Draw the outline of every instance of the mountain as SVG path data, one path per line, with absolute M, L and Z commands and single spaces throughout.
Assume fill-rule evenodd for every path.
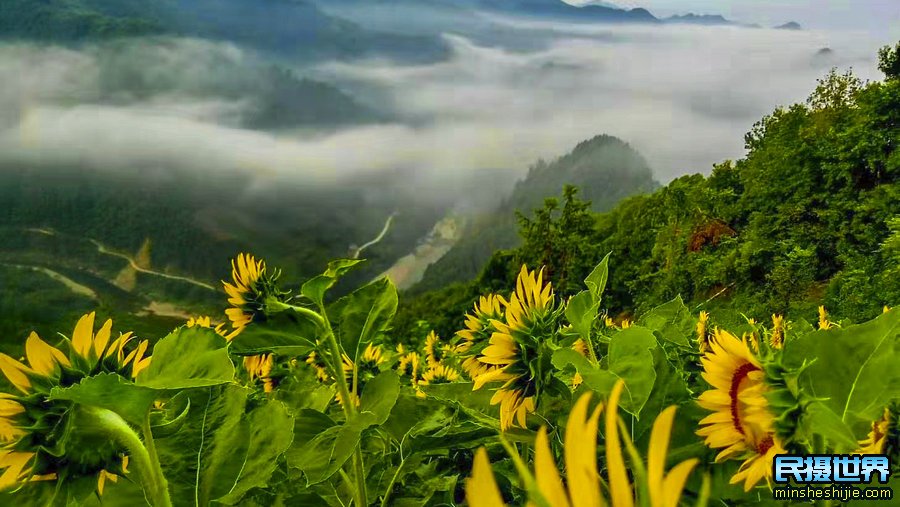
M 802 30 L 802 26 L 798 23 L 794 21 L 791 21 L 774 27 L 775 29 L 790 30 Z
M 278 54 L 314 58 L 334 58 L 345 59 L 372 56 L 385 56 L 407 61 L 434 61 L 448 56 L 448 47 L 436 36 L 417 36 L 371 31 L 357 24 L 324 13 L 313 3 L 301 0 L 163 0 L 151 2 L 127 0 L 5 0 L 0 5 L 0 38 L 75 43 L 104 39 L 155 34 L 193 36 L 233 42 L 252 48 Z
M 692 13 L 681 15 L 674 15 L 663 19 L 662 21 L 666 23 L 679 24 L 715 25 L 735 25 L 738 24 L 719 15 L 709 15 L 707 14 L 699 15 Z
M 873 318 L 900 301 L 900 167 L 896 139 L 900 131 L 900 80 L 888 74 L 886 81 L 861 83 L 856 77 L 830 72 L 807 102 L 779 108 L 759 121 L 745 137 L 748 152 L 744 159 L 716 164 L 709 176 L 697 174 L 680 177 L 654 192 L 625 199 L 606 213 L 590 213 L 576 197 L 566 199 L 562 212 L 548 213 L 550 206 L 537 211 L 520 229 L 522 247 L 496 252 L 471 281 L 450 284 L 403 299 L 395 325 L 398 333 L 420 334 L 432 329 L 443 337 L 451 335 L 464 324 L 458 315 L 469 310 L 479 295 L 497 291 L 506 294 L 522 265 L 545 267 L 545 278 L 563 300 L 588 276 L 596 263 L 610 252 L 608 281 L 603 303 L 618 321 L 680 297 L 693 311 L 706 310 L 723 323 L 771 322 L 773 312 L 798 323 L 802 318 L 814 323 L 819 305 L 826 306 L 830 321 Z M 881 66 L 888 69 L 892 52 L 884 49 Z M 834 95 L 833 89 L 847 90 L 846 94 Z
M 478 274 L 493 252 L 518 246 L 516 211 L 529 215 L 531 210 L 542 206 L 546 197 L 560 195 L 565 185 L 574 185 L 580 188 L 584 198 L 591 201 L 593 211 L 606 211 L 626 196 L 654 190 L 659 185 L 653 178 L 652 172 L 643 157 L 626 143 L 612 136 L 601 135 L 578 144 L 570 153 L 550 163 L 540 161 L 531 167 L 526 177 L 516 184 L 510 196 L 497 206 L 493 212 L 480 216 L 469 225 L 456 245 L 426 270 L 422 281 L 411 289 L 413 293 L 472 278 Z

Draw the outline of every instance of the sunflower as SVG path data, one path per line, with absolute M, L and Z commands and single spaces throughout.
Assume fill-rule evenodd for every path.
M 589 352 L 587 343 L 583 339 L 579 338 L 575 342 L 572 347 L 574 350 L 587 359 L 589 356 Z M 576 372 L 572 379 L 572 388 L 575 389 L 583 383 L 583 378 L 580 373 Z
M 232 283 L 222 282 L 225 290 L 229 297 L 228 301 L 233 307 L 226 310 L 226 314 L 230 320 L 234 331 L 232 337 L 263 314 L 267 297 L 272 296 L 281 299 L 286 293 L 279 291 L 276 282 L 281 273 L 277 270 L 268 274 L 264 260 L 256 260 L 251 254 L 242 254 L 232 261 Z
M 696 328 L 698 348 L 701 355 L 707 353 L 710 349 L 710 335 L 708 331 L 708 326 L 709 314 L 705 311 L 701 311 L 698 320 Z
M 745 491 L 749 491 L 762 479 L 771 480 L 773 456 L 785 452 L 773 429 L 776 418 L 770 413 L 765 395 L 768 390 L 761 362 L 751 350 L 747 337 L 742 340 L 727 332 L 716 329 L 709 353 L 702 357 L 703 377 L 713 388 L 699 395 L 698 404 L 713 413 L 701 420 L 697 435 L 705 437 L 706 446 L 716 449 L 723 449 L 716 457 L 716 462 L 736 458 L 745 460 L 739 470 L 731 479 L 732 484 L 743 481 Z
M 97 481 L 97 490 L 102 494 L 106 480 L 114 482 L 119 474 L 125 474 L 127 458 L 117 444 L 107 439 L 98 440 L 79 434 L 70 402 L 50 400 L 50 392 L 55 387 L 69 387 L 88 377 L 103 373 L 116 374 L 131 380 L 150 364 L 151 357 L 143 357 L 149 344 L 145 341 L 139 342 L 136 348 L 126 347 L 133 340 L 130 332 L 112 339 L 112 321 L 108 320 L 94 333 L 95 313 L 90 313 L 80 318 L 70 338 L 63 338 L 66 353 L 42 340 L 36 333 L 31 333 L 25 342 L 25 358 L 22 363 L 5 354 L 0 354 L 0 370 L 19 393 L 0 393 L 0 471 L 0 491 L 32 481 L 51 481 L 59 478 L 95 477 Z M 78 445 L 79 439 L 85 439 L 85 445 Z
M 442 344 L 439 336 L 432 330 L 427 334 L 424 352 L 425 352 L 426 364 L 430 367 L 441 364 L 448 354 L 453 348 L 447 344 Z
M 458 371 L 451 367 L 441 364 L 440 364 L 430 368 L 422 375 L 422 379 L 418 381 L 418 385 L 427 385 L 451 383 L 457 381 L 460 376 Z
M 891 414 L 889 408 L 885 408 L 884 412 L 881 418 L 872 422 L 871 430 L 868 434 L 866 439 L 860 441 L 858 450 L 853 453 L 858 454 L 885 454 L 885 446 L 888 437 L 891 420 Z
M 608 498 L 604 498 L 597 461 L 597 441 L 602 405 L 598 406 L 588 415 L 591 393 L 586 393 L 578 400 L 569 415 L 564 438 L 564 456 L 567 484 L 563 483 L 554 460 L 546 428 L 542 427 L 538 433 L 535 444 L 534 472 L 531 478 L 536 484 L 536 489 L 529 505 L 534 505 L 538 501 L 557 507 L 610 505 L 614 507 L 632 507 L 637 503 L 627 475 L 622 448 L 623 441 L 627 446 L 631 443 L 626 434 L 619 435 L 618 401 L 625 383 L 619 381 L 611 392 L 605 419 L 606 459 Z M 672 406 L 661 412 L 652 427 L 646 467 L 650 507 L 676 507 L 681 497 L 686 480 L 697 463 L 696 459 L 684 461 L 666 473 L 664 468 L 676 407 Z M 471 477 L 466 481 L 466 497 L 470 507 L 497 507 L 505 505 L 494 478 L 486 450 L 482 447 L 476 453 Z
M 491 400 L 492 405 L 500 404 L 500 428 L 505 431 L 514 424 L 524 428 L 527 414 L 535 410 L 541 382 L 547 373 L 536 359 L 545 353 L 546 340 L 555 338 L 558 312 L 555 308 L 551 283 L 543 284 L 543 272 L 529 272 L 524 265 L 518 277 L 516 290 L 511 296 L 506 309 L 504 321 L 492 320 L 495 330 L 478 359 L 481 363 L 494 367 L 474 378 L 474 391 L 491 382 L 503 382 L 502 386 L 497 390 Z
M 314 371 L 318 381 L 323 382 L 329 382 L 332 378 L 328 371 L 328 365 L 322 357 L 316 351 L 312 351 L 307 357 L 305 361 Z
M 782 315 L 773 314 L 772 317 L 773 327 L 769 339 L 769 343 L 772 349 L 779 350 L 783 348 L 785 339 L 785 333 L 786 329 L 784 319 Z
M 243 328 L 232 330 L 234 331 L 229 332 L 225 323 L 221 323 L 213 326 L 211 318 L 207 316 L 199 316 L 197 317 L 193 317 L 188 320 L 184 326 L 188 328 L 199 327 L 211 329 L 227 341 L 232 341 L 243 329 Z
M 400 376 L 409 376 L 413 384 L 415 384 L 418 378 L 420 363 L 420 357 L 418 353 L 414 351 L 410 351 L 401 355 L 397 365 L 397 371 Z
M 822 330 L 826 330 L 831 329 L 834 325 L 834 323 L 828 320 L 828 315 L 824 306 L 818 306 L 818 328 Z
M 258 379 L 262 382 L 265 393 L 271 393 L 274 389 L 276 383 L 271 374 L 274 360 L 272 354 L 248 356 L 243 358 L 243 365 L 248 374 L 250 383 Z
M 359 396 L 355 393 L 361 393 L 366 383 L 374 378 L 381 372 L 381 367 L 387 360 L 384 354 L 382 347 L 369 343 L 364 351 L 357 364 L 346 354 L 343 355 L 342 366 L 346 380 L 350 387 L 350 395 L 358 406 L 360 401 Z M 337 398 L 339 403 L 344 403 L 339 392 Z
M 495 367 L 479 362 L 478 356 L 487 345 L 492 334 L 496 330 L 491 321 L 503 319 L 504 308 L 509 304 L 503 297 L 495 294 L 481 296 L 474 306 L 474 313 L 466 314 L 465 329 L 457 332 L 456 336 L 462 340 L 455 348 L 455 353 L 460 357 L 462 369 L 472 379 L 489 371 Z

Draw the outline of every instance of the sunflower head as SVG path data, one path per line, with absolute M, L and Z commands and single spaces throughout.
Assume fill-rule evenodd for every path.
M 328 365 L 320 354 L 319 356 L 316 351 L 312 351 L 307 357 L 305 361 L 313 370 L 315 373 L 317 380 L 321 382 L 328 382 L 331 380 L 331 376 L 328 372 Z
M 771 348 L 779 350 L 783 348 L 785 339 L 785 333 L 786 329 L 783 315 L 772 314 L 772 329 L 769 336 L 769 344 Z
M 451 383 L 457 381 L 460 376 L 458 371 L 451 367 L 441 364 L 435 366 L 430 368 L 422 375 L 422 379 L 417 383 L 420 385 L 429 385 Z
M 430 367 L 440 364 L 452 353 L 453 348 L 450 344 L 442 343 L 440 338 L 432 329 L 427 336 L 426 339 L 424 351 L 427 364 Z
M 549 357 L 557 346 L 559 320 L 563 307 L 556 308 L 551 284 L 543 281 L 543 271 L 531 272 L 524 265 L 518 277 L 516 289 L 509 299 L 503 321 L 493 319 L 491 323 L 496 330 L 492 334 L 488 344 L 476 359 L 485 366 L 473 376 L 475 390 L 491 382 L 503 382 L 490 402 L 495 405 L 500 404 L 500 428 L 506 430 L 514 424 L 524 427 L 527 414 L 534 411 L 543 385 L 548 380 L 551 373 Z
M 251 322 L 264 318 L 267 298 L 273 297 L 279 300 L 284 300 L 287 293 L 280 291 L 277 284 L 277 280 L 280 275 L 279 271 L 268 272 L 264 260 L 256 260 L 251 254 L 241 254 L 232 261 L 232 283 L 222 282 L 225 290 L 229 297 L 228 301 L 232 307 L 225 311 L 235 332 L 239 332 Z
M 474 306 L 474 311 L 465 316 L 465 329 L 458 331 L 455 336 L 460 340 L 454 349 L 455 355 L 459 357 L 463 371 L 472 379 L 492 368 L 479 362 L 477 358 L 488 344 L 491 336 L 496 329 L 492 322 L 503 318 L 504 311 L 508 303 L 503 297 L 495 294 L 481 296 Z
M 409 376 L 414 385 L 418 379 L 420 364 L 420 357 L 418 353 L 414 351 L 410 351 L 400 356 L 397 366 L 397 371 L 400 376 Z
M 210 317 L 206 316 L 200 316 L 196 317 L 192 317 L 186 322 L 185 327 L 189 328 L 198 327 L 212 329 L 219 335 L 226 339 L 226 341 L 230 341 L 241 332 L 244 328 L 236 329 L 230 332 L 228 330 L 225 323 L 221 323 L 214 326 L 213 325 Z
M 749 342 L 747 334 L 740 340 L 729 332 L 717 329 L 709 352 L 701 360 L 703 371 L 702 376 L 712 388 L 699 395 L 698 403 L 701 407 L 713 412 L 702 420 L 697 434 L 704 437 L 708 448 L 721 449 L 716 458 L 717 462 L 732 459 L 744 459 L 743 463 L 738 472 L 732 478 L 731 483 L 743 482 L 747 492 L 764 478 L 770 481 L 772 473 L 772 462 L 776 453 L 784 453 L 780 438 L 775 435 L 775 417 L 771 412 L 766 394 L 769 390 L 762 364 Z
M 818 306 L 818 328 L 824 330 L 830 329 L 834 326 L 833 322 L 829 321 L 827 312 L 824 306 Z
M 896 449 L 898 441 L 898 433 L 900 433 L 897 422 L 897 411 L 892 411 L 890 407 L 886 407 L 881 417 L 872 422 L 870 431 L 865 439 L 859 441 L 859 448 L 853 453 L 858 454 L 893 454 Z
M 701 355 L 707 353 L 710 349 L 710 336 L 708 328 L 709 313 L 701 310 L 696 327 L 697 339 L 698 347 Z
M 108 320 L 95 332 L 95 313 L 90 313 L 79 320 L 70 338 L 63 338 L 63 348 L 52 347 L 33 332 L 25 342 L 25 360 L 20 362 L 5 354 L 0 354 L 0 369 L 16 391 L 0 393 L 0 486 L 0 490 L 6 490 L 33 481 L 96 477 L 98 491 L 102 492 L 104 483 L 124 471 L 126 464 L 123 449 L 107 438 L 98 438 L 95 432 L 87 431 L 83 417 L 71 402 L 50 399 L 51 389 L 69 387 L 88 377 L 103 373 L 116 374 L 130 381 L 150 364 L 150 357 L 144 357 L 149 343 L 144 341 L 134 344 L 130 332 L 112 339 L 112 321 Z
M 248 380 L 252 383 L 258 382 L 262 384 L 265 393 L 271 393 L 277 385 L 277 381 L 272 375 L 274 361 L 272 353 L 263 355 L 247 356 L 243 358 L 243 365 L 248 375 Z

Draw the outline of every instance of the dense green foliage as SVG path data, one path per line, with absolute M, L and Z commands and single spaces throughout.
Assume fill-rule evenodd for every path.
M 824 304 L 838 317 L 870 318 L 881 311 L 882 306 L 900 298 L 897 249 L 897 222 L 900 211 L 900 150 L 900 79 L 889 72 L 886 81 L 863 84 L 850 74 L 832 72 L 821 81 L 807 103 L 779 109 L 756 124 L 746 138 L 747 156 L 739 161 L 718 163 L 710 176 L 695 175 L 680 177 L 655 193 L 628 198 L 609 213 L 593 214 L 570 191 L 561 210 L 554 200 L 521 224 L 522 247 L 496 253 L 477 280 L 420 296 L 404 306 L 398 319 L 411 333 L 420 319 L 443 333 L 459 325 L 458 309 L 470 306 L 476 295 L 513 279 L 520 264 L 546 265 L 555 285 L 569 293 L 567 279 L 582 280 L 592 263 L 610 251 L 613 269 L 608 290 L 610 309 L 626 314 L 641 313 L 678 295 L 702 308 L 738 308 L 760 321 L 772 311 L 812 319 L 817 305 Z M 882 50 L 882 69 L 889 71 L 895 66 L 896 50 Z

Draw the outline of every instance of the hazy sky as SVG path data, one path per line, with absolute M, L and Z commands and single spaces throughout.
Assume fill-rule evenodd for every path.
M 777 25 L 789 21 L 796 21 L 811 28 L 849 29 L 870 31 L 891 38 L 900 37 L 900 1 L 896 0 L 610 0 L 609 3 L 626 7 L 645 7 L 658 16 L 665 16 L 690 12 L 706 14 L 721 14 L 727 18 L 746 23 L 758 23 L 765 26 Z M 574 4 L 584 3 L 591 0 L 567 0 Z

